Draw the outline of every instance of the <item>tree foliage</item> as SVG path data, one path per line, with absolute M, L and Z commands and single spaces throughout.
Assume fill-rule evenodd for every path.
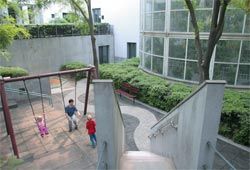
M 9 59 L 11 55 L 10 54 L 7 49 L 12 43 L 15 37 L 18 37 L 19 39 L 23 38 L 27 38 L 29 37 L 29 33 L 28 32 L 25 28 L 21 26 L 17 26 L 14 18 L 10 16 L 1 16 L 0 19 L 0 57 L 2 57 L 6 59 Z M 12 2 L 13 3 L 8 3 L 7 0 L 0 0 L 0 10 L 2 10 L 7 7 L 12 5 L 13 9 L 18 10 L 18 7 Z

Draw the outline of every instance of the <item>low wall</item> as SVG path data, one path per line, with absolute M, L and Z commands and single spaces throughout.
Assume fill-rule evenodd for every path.
M 92 48 L 91 43 L 90 36 L 73 36 L 69 37 L 63 37 L 45 38 L 41 38 L 25 40 L 15 40 L 9 50 L 12 55 L 11 61 L 6 61 L 0 58 L 0 66 L 19 66 L 28 70 L 30 74 L 35 74 L 56 71 L 58 71 L 61 65 L 66 63 L 70 61 L 80 61 L 86 64 L 93 64 L 92 53 Z M 114 62 L 114 48 L 113 35 L 96 35 L 96 41 L 97 51 L 99 46 L 109 45 L 109 60 L 111 63 Z
M 94 88 L 95 108 L 95 112 L 97 127 L 96 125 L 97 135 L 97 139 L 98 143 L 97 147 L 98 153 L 98 162 L 101 163 L 97 165 L 97 169 L 118 169 L 120 166 L 120 159 L 123 154 L 124 150 L 124 125 L 122 116 L 120 108 L 114 92 L 113 81 L 111 80 L 93 80 Z M 107 144 L 104 149 L 103 143 L 105 142 Z
M 151 151 L 158 154 L 168 157 L 172 157 L 175 163 L 177 169 L 203 169 L 204 165 L 208 170 L 212 168 L 214 157 L 214 151 L 207 146 L 208 141 L 214 146 L 216 145 L 217 135 L 219 126 L 224 90 L 225 82 L 215 81 L 207 81 L 186 99 L 179 104 L 171 111 L 169 115 L 165 116 L 152 128 L 151 145 Z

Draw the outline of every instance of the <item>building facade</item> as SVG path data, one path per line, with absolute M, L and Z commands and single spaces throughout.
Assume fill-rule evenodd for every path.
M 190 15 L 188 10 L 185 6 L 185 0 L 140 0 L 140 46 L 141 68 L 148 72 L 164 77 L 180 81 L 185 81 L 194 83 L 198 82 L 199 77 L 198 75 L 197 58 L 195 50 L 193 28 L 190 19 Z M 221 38 L 215 48 L 210 65 L 210 78 L 215 80 L 219 79 L 226 80 L 229 85 L 246 87 L 250 87 L 250 15 L 245 13 L 245 11 L 229 6 L 226 12 L 224 30 Z M 200 29 L 201 43 L 205 52 L 208 38 L 212 14 L 213 0 L 197 0 L 196 14 Z
M 139 31 L 140 15 L 140 0 L 128 0 L 124 1 L 110 0 L 92 0 L 93 17 L 96 22 L 108 23 L 112 25 L 114 29 L 115 57 L 118 59 L 124 59 L 139 56 L 139 35 L 140 29 Z

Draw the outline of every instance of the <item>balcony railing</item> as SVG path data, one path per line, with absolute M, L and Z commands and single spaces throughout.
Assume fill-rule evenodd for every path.
M 73 24 L 56 24 L 50 25 L 52 24 L 48 25 L 24 25 L 24 26 L 29 32 L 31 36 L 30 38 L 37 38 L 56 37 L 75 36 L 81 36 L 88 35 L 90 34 L 87 27 L 85 30 L 83 30 L 79 27 Z M 97 35 L 109 35 L 113 34 L 113 28 L 110 24 L 104 23 L 100 24 L 95 24 L 94 27 L 94 34 Z

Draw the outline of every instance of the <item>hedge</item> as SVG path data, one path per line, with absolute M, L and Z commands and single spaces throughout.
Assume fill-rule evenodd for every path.
M 28 75 L 28 71 L 22 68 L 18 67 L 4 67 L 0 66 L 0 76 L 5 77 L 13 77 L 11 78 L 15 77 L 19 77 Z
M 37 25 L 25 25 L 24 27 L 27 29 L 31 36 L 31 38 L 36 38 L 51 37 L 70 36 L 89 35 L 89 33 L 90 35 L 88 26 L 82 25 L 80 26 L 69 23 L 65 24 L 57 24 Z M 102 23 L 98 24 L 95 24 L 94 27 L 94 34 L 98 35 L 102 35 L 111 34 L 112 32 L 111 26 L 107 23 Z M 18 39 L 18 37 L 15 38 Z
M 60 67 L 60 71 L 70 70 L 79 69 L 87 67 L 86 65 L 80 62 L 76 61 L 72 62 L 70 62 L 65 64 Z M 77 73 L 76 75 L 74 74 L 70 75 L 73 77 L 76 76 L 76 80 L 79 80 L 86 77 L 86 73 L 84 72 L 80 72 L 82 73 Z
M 121 63 L 115 64 L 104 64 L 100 66 L 100 75 L 101 79 L 113 79 L 116 88 L 120 88 L 122 82 L 127 82 L 140 89 L 140 91 L 138 95 L 138 99 L 143 102 L 168 112 L 193 91 L 195 87 L 191 87 L 182 83 L 170 83 L 164 79 L 159 77 L 148 74 L 138 68 L 139 62 L 139 58 L 133 58 Z M 220 134 L 233 140 L 238 143 L 249 146 L 249 135 L 250 119 L 249 121 L 250 113 L 250 108 L 249 104 L 250 98 L 250 91 L 240 91 L 236 90 L 226 89 L 225 92 L 219 132 Z

